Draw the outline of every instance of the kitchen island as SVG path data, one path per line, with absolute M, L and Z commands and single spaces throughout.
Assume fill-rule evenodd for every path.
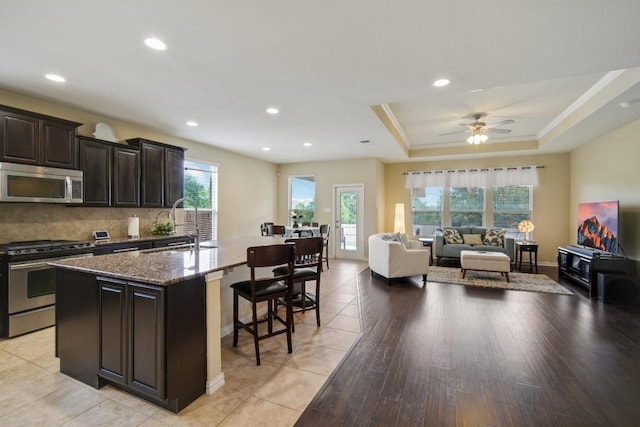
M 205 392 L 210 394 L 225 383 L 221 363 L 220 281 L 225 274 L 246 263 L 246 249 L 251 246 L 282 243 L 285 239 L 274 237 L 245 237 L 213 242 L 203 242 L 198 252 L 189 247 L 155 249 L 79 259 L 69 259 L 50 263 L 57 269 L 56 322 L 56 354 L 60 359 L 61 372 L 96 388 L 111 384 L 175 412 L 179 411 Z

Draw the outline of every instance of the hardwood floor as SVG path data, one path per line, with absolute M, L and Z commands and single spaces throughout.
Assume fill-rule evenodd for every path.
M 419 279 L 392 281 L 392 287 L 366 270 L 358 276 L 363 335 L 298 420 L 297 426 L 356 425 L 404 426 L 630 426 L 640 423 L 640 307 L 603 304 L 589 298 L 585 290 L 562 281 L 576 295 L 572 296 L 466 287 L 428 282 L 424 290 Z M 540 271 L 557 281 L 557 268 L 541 267 Z

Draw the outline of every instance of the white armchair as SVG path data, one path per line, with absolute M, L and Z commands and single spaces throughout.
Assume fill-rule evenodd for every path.
M 386 278 L 388 285 L 391 278 L 407 277 L 419 275 L 423 275 L 423 286 L 425 285 L 429 268 L 430 252 L 429 248 L 423 247 L 420 241 L 406 240 L 406 245 L 401 241 L 387 240 L 383 239 L 384 234 L 374 234 L 369 237 L 369 266 L 372 275 L 376 273 Z

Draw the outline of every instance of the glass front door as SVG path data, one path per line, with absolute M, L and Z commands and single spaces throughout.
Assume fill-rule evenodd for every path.
M 364 186 L 358 185 L 350 186 L 335 186 L 335 210 L 336 214 L 335 223 L 336 237 L 334 241 L 336 258 L 360 259 L 364 259 L 364 243 L 363 220 L 364 216 L 363 203 Z

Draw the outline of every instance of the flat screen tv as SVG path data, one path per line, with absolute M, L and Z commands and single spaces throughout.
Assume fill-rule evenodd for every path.
M 578 208 L 577 244 L 587 247 L 596 249 L 614 254 L 618 253 L 619 201 L 603 201 L 599 202 L 579 203 Z

